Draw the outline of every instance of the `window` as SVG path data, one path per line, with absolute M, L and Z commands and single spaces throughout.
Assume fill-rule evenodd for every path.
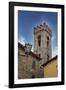
M 47 35 L 47 48 L 49 45 L 49 37 Z
M 32 75 L 32 78 L 35 78 L 35 75 Z
M 41 36 L 39 34 L 38 39 L 38 45 L 40 48 L 41 44 Z
M 47 35 L 47 40 L 49 40 L 49 37 Z
M 47 48 L 49 44 L 49 41 L 47 41 Z
M 35 61 L 33 61 L 32 65 L 32 69 L 35 69 Z

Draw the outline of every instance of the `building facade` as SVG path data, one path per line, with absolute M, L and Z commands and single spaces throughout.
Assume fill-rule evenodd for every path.
M 43 64 L 44 72 L 44 78 L 53 77 L 57 77 L 58 75 L 58 57 L 56 56 L 54 57 L 47 62 L 48 63 Z
M 39 61 L 42 59 L 36 55 L 32 52 L 31 51 L 29 56 L 26 56 L 25 52 L 25 48 L 22 44 L 18 43 L 18 79 L 23 79 L 36 78 L 40 78 L 44 77 L 43 73 L 44 74 L 42 70 L 39 65 Z
M 41 66 L 44 62 L 45 63 L 51 58 L 52 54 L 52 48 L 51 41 L 52 33 L 49 27 L 46 23 L 43 23 L 43 24 L 36 27 L 34 27 L 34 53 L 41 57 L 42 59 L 40 62 Z

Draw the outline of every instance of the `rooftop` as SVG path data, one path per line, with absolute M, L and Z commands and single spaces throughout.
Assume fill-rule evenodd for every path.
M 31 51 L 30 54 L 31 55 L 39 60 L 41 60 L 41 59 L 38 55 Z M 25 46 L 24 46 L 20 43 L 18 41 L 18 46 L 20 46 L 25 52 Z

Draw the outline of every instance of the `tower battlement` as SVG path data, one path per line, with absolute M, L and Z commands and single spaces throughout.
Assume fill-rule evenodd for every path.
M 52 32 L 48 25 L 47 23 L 46 25 L 45 21 L 43 24 L 38 25 L 35 27 L 34 28 L 34 34 L 40 31 L 44 30 L 47 31 L 52 37 Z

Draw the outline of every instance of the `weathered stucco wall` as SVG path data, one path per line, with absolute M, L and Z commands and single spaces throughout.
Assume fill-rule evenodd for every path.
M 44 78 L 53 77 L 57 77 L 58 75 L 58 64 L 57 60 L 58 59 L 54 60 L 49 63 L 45 66 L 44 67 Z

